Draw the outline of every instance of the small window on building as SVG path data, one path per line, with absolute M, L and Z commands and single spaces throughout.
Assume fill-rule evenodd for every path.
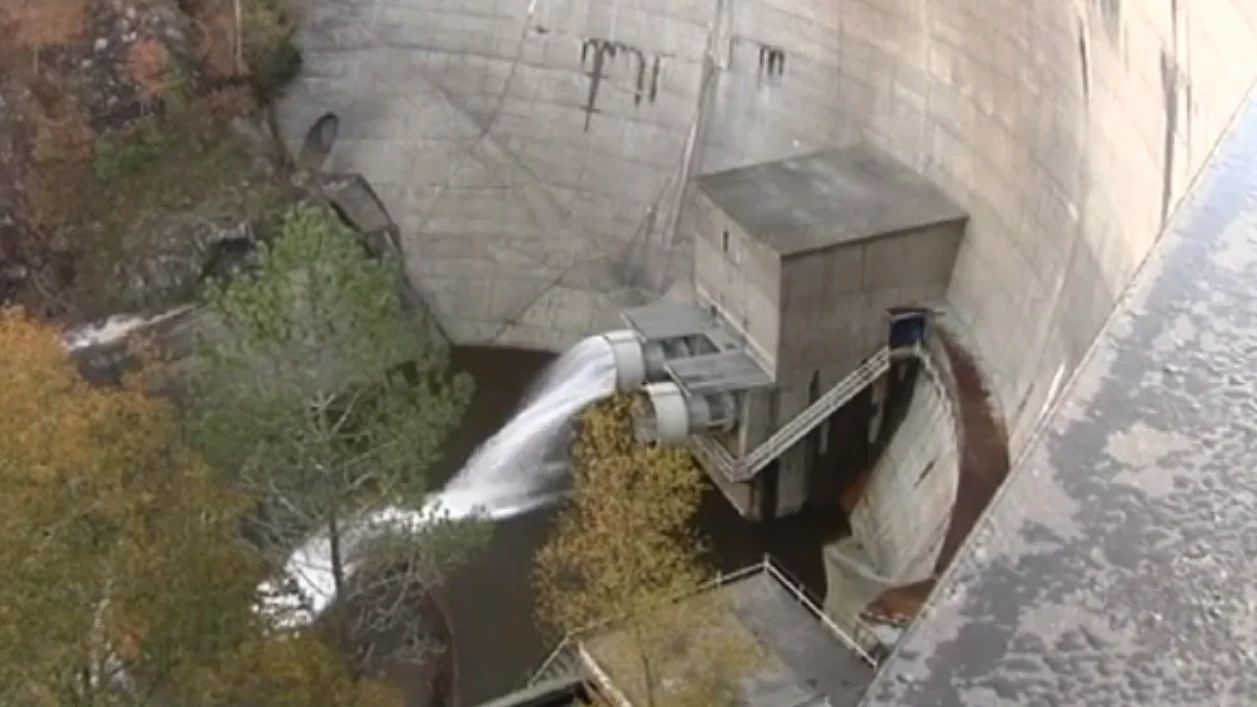
M 730 245 L 730 234 L 728 230 L 724 230 L 722 234 L 722 251 L 728 254 Z

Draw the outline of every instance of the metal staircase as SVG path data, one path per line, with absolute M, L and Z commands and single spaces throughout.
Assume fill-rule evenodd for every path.
M 741 459 L 734 459 L 714 441 L 703 437 L 696 437 L 691 440 L 694 453 L 705 466 L 710 463 L 732 481 L 739 482 L 749 481 L 773 460 L 797 443 L 830 415 L 848 402 L 889 370 L 891 355 L 889 349 L 882 348 L 798 415 L 788 422 L 750 453 Z
M 710 437 L 703 435 L 697 435 L 689 438 L 689 444 L 691 452 L 704 469 L 713 469 L 725 478 L 736 480 L 740 472 L 741 462 L 733 457 L 725 448 Z
M 577 644 L 569 638 L 564 638 L 527 682 L 530 687 L 547 681 L 558 680 L 581 675 L 580 659 Z

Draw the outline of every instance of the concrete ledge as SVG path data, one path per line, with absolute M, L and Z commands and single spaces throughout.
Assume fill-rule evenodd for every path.
M 587 704 L 588 692 L 581 678 L 571 677 L 545 681 L 481 704 L 477 707 L 574 707 Z

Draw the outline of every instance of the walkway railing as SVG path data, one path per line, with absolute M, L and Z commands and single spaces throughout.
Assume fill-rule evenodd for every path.
M 617 707 L 635 707 L 624 693 L 615 686 L 610 677 L 599 665 L 592 655 L 587 652 L 583 645 L 577 644 L 577 650 L 582 664 L 591 674 L 595 683 L 608 699 Z
M 760 561 L 728 573 L 720 573 L 694 590 L 672 600 L 678 602 L 719 588 L 757 574 L 764 573 L 775 581 L 793 596 L 795 600 L 844 645 L 870 666 L 877 667 L 877 662 L 864 646 L 881 643 L 870 628 L 857 618 L 853 618 L 854 637 L 825 614 L 822 608 L 806 592 L 801 582 L 794 578 L 767 554 Z M 609 680 L 583 646 L 581 638 L 615 622 L 615 618 L 609 618 L 591 627 L 572 633 L 562 639 L 529 680 L 527 684 L 532 685 L 547 677 L 547 672 L 566 656 L 574 654 L 579 657 L 581 667 L 587 671 L 602 685 L 604 680 L 610 685 Z M 625 700 L 624 707 L 632 707 Z M 613 698 L 619 701 L 623 694 Z
M 883 348 L 863 362 L 854 370 L 804 410 L 786 423 L 742 460 L 735 481 L 746 481 L 753 477 L 768 464 L 797 443 L 835 411 L 847 403 L 889 370 L 890 354 L 889 349 Z
M 705 468 L 714 470 L 728 480 L 735 482 L 745 482 L 754 478 L 761 470 L 822 423 L 836 410 L 847 403 L 889 370 L 891 359 L 900 356 L 922 356 L 919 347 L 892 350 L 882 348 L 804 410 L 787 422 L 762 443 L 742 458 L 735 458 L 717 442 L 703 435 L 692 436 L 689 440 L 691 450 Z
M 870 666 L 876 668 L 878 663 L 864 646 L 880 642 L 870 628 L 857 618 L 853 619 L 853 627 L 857 636 L 853 638 L 845 629 L 837 625 L 805 591 L 801 583 L 789 576 L 786 570 L 781 567 L 766 554 L 760 565 L 764 571 L 792 594 L 796 600 L 842 643 Z
M 536 684 L 546 678 L 551 669 L 557 665 L 565 656 L 574 652 L 575 648 L 572 635 L 568 635 L 561 640 L 527 681 L 528 687 Z

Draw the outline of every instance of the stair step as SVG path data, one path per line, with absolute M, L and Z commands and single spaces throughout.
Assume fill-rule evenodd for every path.
M 735 482 L 749 481 L 773 460 L 795 444 L 836 410 L 847 403 L 890 369 L 890 351 L 884 347 L 860 365 L 845 378 L 819 398 L 801 413 L 789 421 L 744 458 L 737 459 L 713 439 L 700 435 L 689 438 L 691 451 L 705 468 L 713 468 L 724 477 Z
M 889 370 L 889 351 L 884 347 L 863 363 L 801 413 L 787 423 L 743 459 L 735 479 L 741 481 L 749 480 L 769 463 L 795 444 L 836 410 L 848 402 Z
M 569 677 L 580 673 L 580 666 L 576 650 L 570 643 L 559 648 L 550 656 L 539 670 L 527 683 L 531 685 L 550 680 Z

